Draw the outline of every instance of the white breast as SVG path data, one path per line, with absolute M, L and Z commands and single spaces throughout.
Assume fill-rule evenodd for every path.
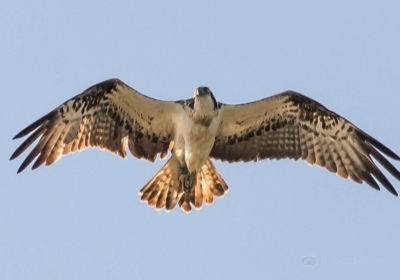
M 214 143 L 216 134 L 220 124 L 221 118 L 220 119 L 221 114 L 216 113 L 208 128 L 203 125 L 194 123 L 186 111 L 178 117 L 176 124 L 175 139 L 174 152 L 181 164 L 185 163 L 190 173 L 191 172 L 199 170 L 208 158 Z

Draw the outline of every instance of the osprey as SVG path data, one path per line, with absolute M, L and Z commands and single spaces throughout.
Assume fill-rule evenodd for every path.
M 141 94 L 118 79 L 111 79 L 90 87 L 80 94 L 70 99 L 17 134 L 14 139 L 30 135 L 16 150 L 11 156 L 11 160 L 17 157 L 39 138 L 37 143 L 18 169 L 18 173 L 22 171 L 34 160 L 32 169 L 36 169 L 43 164 L 50 165 L 64 155 L 91 147 L 98 147 L 112 152 L 125 158 L 127 146 L 134 157 L 154 161 L 159 153 L 161 159 L 171 150 L 172 155 L 163 167 L 140 191 L 141 199 L 158 209 L 172 210 L 177 204 L 187 213 L 194 207 L 199 209 L 204 202 L 211 204 L 216 196 L 222 196 L 228 189 L 227 185 L 212 163 L 211 158 L 229 162 L 248 161 L 257 161 L 263 159 L 303 159 L 312 165 L 316 164 L 344 178 L 349 178 L 359 183 L 365 182 L 379 191 L 378 181 L 390 192 L 397 197 L 397 192 L 372 159 L 379 163 L 396 178 L 400 180 L 400 172 L 383 155 L 399 161 L 398 155 L 347 120 L 313 100 L 294 91 L 288 91 L 251 103 L 236 105 L 229 105 L 217 102 L 212 92 L 206 87 L 196 88 L 193 98 L 173 102 L 154 99 Z

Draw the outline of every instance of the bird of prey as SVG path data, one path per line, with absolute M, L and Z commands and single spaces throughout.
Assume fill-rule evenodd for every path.
M 217 102 L 213 94 L 208 87 L 198 87 L 195 91 L 193 98 L 176 101 L 162 101 L 145 96 L 118 79 L 110 79 L 90 87 L 78 95 L 68 100 L 18 133 L 13 139 L 27 136 L 26 140 L 15 150 L 10 159 L 16 158 L 38 139 L 40 139 L 18 169 L 18 174 L 35 160 L 31 169 L 35 169 L 43 164 L 50 165 L 64 155 L 91 147 L 95 147 L 112 152 L 126 158 L 126 147 L 137 158 L 154 161 L 159 153 L 161 159 L 171 150 L 171 156 L 162 168 L 140 191 L 141 199 L 157 209 L 172 210 L 177 204 L 186 212 L 191 211 L 192 207 L 199 208 L 205 203 L 211 204 L 216 196 L 222 196 L 229 188 L 213 164 L 211 158 L 229 162 L 254 161 L 265 159 L 302 159 L 313 165 L 318 165 L 344 178 L 349 178 L 359 183 L 365 183 L 378 190 L 380 189 L 377 181 L 396 197 L 398 193 L 376 164 L 377 162 L 400 181 L 400 172 L 385 156 L 396 160 L 400 159 L 394 152 L 347 120 L 312 99 L 293 91 L 288 91 L 250 103 L 235 105 L 229 105 Z

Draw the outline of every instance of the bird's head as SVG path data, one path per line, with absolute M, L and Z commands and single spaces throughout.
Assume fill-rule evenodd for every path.
M 209 111 L 213 111 L 217 109 L 218 105 L 214 96 L 210 89 L 207 87 L 204 86 L 196 88 L 194 95 L 194 102 L 195 110 L 200 110 L 205 111 L 203 110 Z

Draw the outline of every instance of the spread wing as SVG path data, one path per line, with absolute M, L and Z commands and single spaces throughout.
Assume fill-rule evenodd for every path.
M 20 166 L 18 172 L 24 170 L 32 161 L 36 159 L 32 167 L 34 169 L 44 164 L 49 165 L 53 163 L 63 155 L 90 147 L 98 147 L 126 157 L 126 149 L 127 145 L 134 156 L 154 161 L 157 155 L 164 156 L 168 151 L 169 145 L 173 138 L 173 118 L 181 106 L 173 102 L 162 101 L 146 97 L 117 79 L 111 79 L 90 87 L 82 93 L 64 103 L 27 127 L 17 134 L 13 139 L 29 136 L 16 150 L 10 159 L 16 158 L 28 148 L 33 142 L 39 138 L 38 142 Z
M 316 164 L 345 178 L 350 178 L 359 183 L 365 182 L 376 189 L 380 190 L 375 178 L 388 190 L 393 194 L 397 195 L 396 191 L 372 159 L 377 161 L 395 177 L 400 180 L 400 173 L 382 154 L 399 161 L 400 157 L 388 148 L 344 118 L 326 108 L 315 101 L 296 92 L 288 91 L 277 95 L 251 103 L 239 105 L 222 105 L 222 122 L 213 148 L 209 156 L 226 161 L 255 161 L 263 159 L 281 159 L 285 158 L 306 160 L 310 164 Z

